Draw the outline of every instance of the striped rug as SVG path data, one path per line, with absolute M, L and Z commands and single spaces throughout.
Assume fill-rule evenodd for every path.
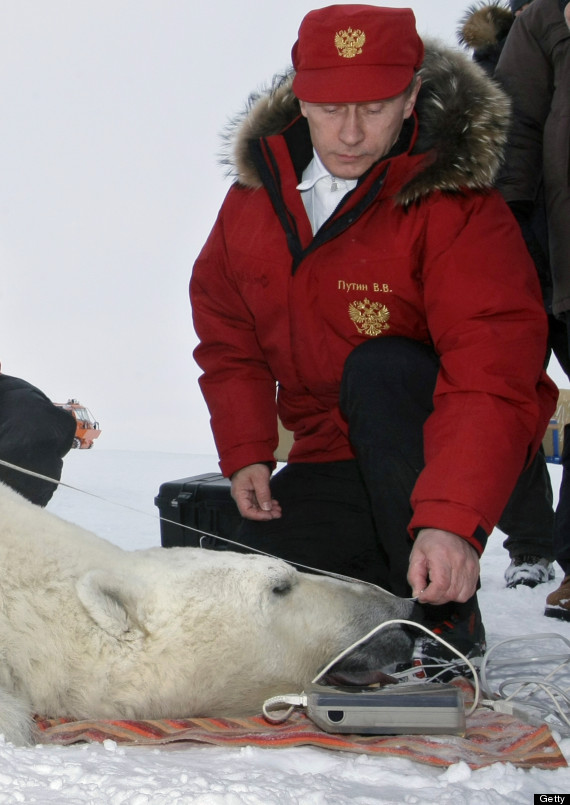
M 532 726 L 510 716 L 495 713 L 485 708 L 479 708 L 468 719 L 464 736 L 430 735 L 373 736 L 330 734 L 322 731 L 301 712 L 295 711 L 287 722 L 271 725 L 261 715 L 239 718 L 192 718 L 149 720 L 72 720 L 61 718 L 36 718 L 40 743 L 68 745 L 78 742 L 99 742 L 110 740 L 125 746 L 162 745 L 185 741 L 190 749 L 193 744 L 209 744 L 228 747 L 252 746 L 275 749 L 288 747 L 311 746 L 376 756 L 387 755 L 403 757 L 432 766 L 446 767 L 461 761 L 476 769 L 498 762 L 507 762 L 522 768 L 535 767 L 549 769 L 567 766 L 565 759 L 547 726 Z

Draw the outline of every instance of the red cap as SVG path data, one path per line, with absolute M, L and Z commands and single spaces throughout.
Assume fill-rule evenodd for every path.
M 316 103 L 352 103 L 379 100 L 398 95 L 407 88 L 423 61 L 424 45 L 416 31 L 415 18 L 412 10 L 363 5 L 334 5 L 309 12 L 304 18 L 299 29 L 298 38 L 292 50 L 292 62 L 296 73 L 292 86 L 294 94 L 301 100 Z

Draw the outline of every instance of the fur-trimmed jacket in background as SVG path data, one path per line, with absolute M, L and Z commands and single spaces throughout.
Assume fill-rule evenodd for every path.
M 433 346 L 442 361 L 432 412 L 425 426 L 425 467 L 414 488 L 412 529 L 433 526 L 464 536 L 480 551 L 483 547 L 473 536 L 479 527 L 490 534 L 526 461 L 540 443 L 558 393 L 542 371 L 546 345 L 546 321 L 534 268 L 516 223 L 500 195 L 491 188 L 507 133 L 509 105 L 500 89 L 465 55 L 428 43 L 422 75 L 422 87 L 414 116 L 406 121 L 396 147 L 365 174 L 314 236 L 297 186 L 313 152 L 307 123 L 291 90 L 291 75 L 276 82 L 268 92 L 256 95 L 228 133 L 227 160 L 235 177 L 212 231 L 194 267 L 191 288 L 194 323 L 200 342 L 194 354 L 204 373 L 199 381 L 209 407 L 222 470 L 226 476 L 251 463 L 272 462 L 277 442 L 277 414 L 296 437 L 289 460 L 324 462 L 354 458 L 346 425 L 338 406 L 339 386 L 346 356 L 365 339 L 404 336 Z
M 519 16 L 514 24 L 497 65 L 496 76 L 513 100 L 513 123 L 498 186 L 505 198 L 513 208 L 518 207 L 517 217 L 523 222 L 525 213 L 529 218 L 539 198 L 540 187 L 543 183 L 548 227 L 548 246 L 553 288 L 552 309 L 556 316 L 570 312 L 570 33 L 559 0 L 533 0 L 532 4 Z
M 509 32 L 515 19 L 510 10 L 497 2 L 488 3 L 484 1 L 469 6 L 459 24 L 457 34 L 459 43 L 472 51 L 473 60 L 483 67 L 488 74 L 492 76 Z
M 468 8 L 460 22 L 457 33 L 459 43 L 471 51 L 473 60 L 481 66 L 490 76 L 494 77 L 498 62 L 510 31 L 516 18 L 499 0 L 491 3 L 482 0 Z M 535 201 L 530 209 L 521 209 L 515 200 L 511 208 L 517 218 L 530 253 L 534 261 L 543 293 L 543 299 L 548 312 L 552 311 L 552 282 L 549 261 L 548 233 L 543 188 L 540 179 L 536 189 Z

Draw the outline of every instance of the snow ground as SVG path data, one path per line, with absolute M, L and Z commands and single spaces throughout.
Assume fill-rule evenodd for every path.
M 0 740 L 0 804 L 29 803 L 67 805 L 168 805 L 190 803 L 201 805 L 330 805 L 388 803 L 459 805 L 493 805 L 506 802 L 530 805 L 534 794 L 560 794 L 570 792 L 570 768 L 551 771 L 518 769 L 508 764 L 496 764 L 474 772 L 461 762 L 444 771 L 399 758 L 375 758 L 308 748 L 270 750 L 253 748 L 235 749 L 181 745 L 158 749 L 122 747 L 115 744 L 17 748 Z M 161 453 L 107 451 L 96 446 L 92 451 L 74 451 L 66 458 L 63 481 L 91 494 L 60 487 L 48 508 L 66 519 L 76 522 L 127 549 L 150 547 L 160 543 L 160 531 L 154 497 L 163 482 L 217 469 L 216 457 Z M 482 588 L 480 600 L 490 646 L 519 632 L 536 634 L 556 632 L 570 639 L 570 624 L 543 617 L 545 595 L 561 582 L 560 568 L 555 581 L 533 589 L 505 590 L 503 576 L 508 560 L 498 531 L 490 540 L 482 565 Z M 570 763 L 570 739 L 557 736 L 561 747 Z M 560 467 L 550 465 L 555 491 L 560 482 Z

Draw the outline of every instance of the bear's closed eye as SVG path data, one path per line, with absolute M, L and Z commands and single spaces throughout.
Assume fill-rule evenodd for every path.
M 274 585 L 272 591 L 275 595 L 282 596 L 286 595 L 292 591 L 292 585 L 290 581 L 286 581 L 284 580 Z

